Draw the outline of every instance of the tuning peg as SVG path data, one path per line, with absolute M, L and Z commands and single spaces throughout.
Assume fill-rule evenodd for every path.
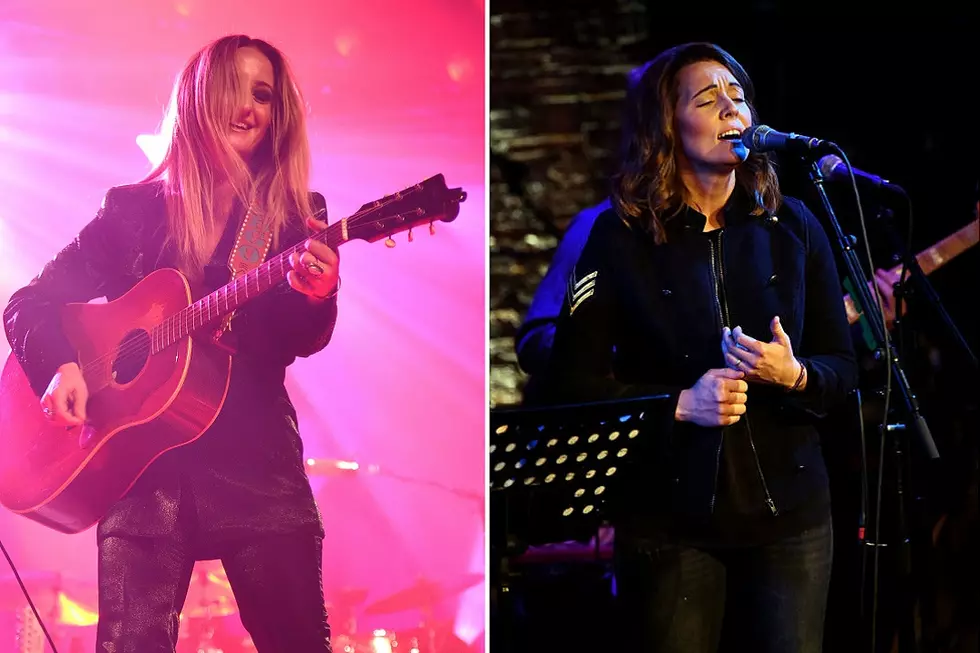
M 409 229 L 408 234 L 408 242 L 412 243 L 414 239 L 412 229 Z
M 429 231 L 430 235 L 434 235 L 435 234 L 435 230 L 434 223 L 432 222 L 430 222 L 429 227 Z
M 390 236 L 384 241 L 385 245 L 389 248 L 394 248 L 396 244 L 396 243 Z

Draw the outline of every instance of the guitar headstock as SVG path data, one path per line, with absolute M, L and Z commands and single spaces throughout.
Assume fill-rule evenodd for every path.
M 434 233 L 434 222 L 451 222 L 458 216 L 460 203 L 466 200 L 466 193 L 460 188 L 448 189 L 441 173 L 403 190 L 362 206 L 356 213 L 346 219 L 346 240 L 358 239 L 373 243 L 384 238 L 388 247 L 394 247 L 391 235 L 429 224 L 430 233 Z

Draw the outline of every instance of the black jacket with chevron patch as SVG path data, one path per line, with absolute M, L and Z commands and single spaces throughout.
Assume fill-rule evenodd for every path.
M 829 504 L 828 478 L 815 423 L 854 388 L 858 374 L 830 240 L 814 216 L 801 201 L 788 197 L 774 216 L 751 216 L 737 192 L 725 210 L 725 228 L 705 233 L 705 216 L 690 208 L 666 222 L 667 242 L 657 246 L 649 235 L 629 226 L 610 209 L 598 217 L 569 283 L 546 376 L 531 403 L 584 402 L 662 394 L 669 396 L 652 445 L 629 476 L 627 506 L 621 503 L 617 519 L 668 529 L 687 539 L 712 542 L 761 541 L 800 530 L 826 517 Z M 691 387 L 708 369 L 725 367 L 721 347 L 722 326 L 741 326 L 747 335 L 767 342 L 771 337 L 769 324 L 777 314 L 809 376 L 805 391 L 792 393 L 762 384 L 750 384 L 746 416 L 732 427 L 706 428 L 672 419 L 680 391 Z

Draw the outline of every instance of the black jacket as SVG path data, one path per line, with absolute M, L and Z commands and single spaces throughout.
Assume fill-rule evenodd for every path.
M 284 387 L 285 369 L 298 356 L 309 356 L 324 348 L 331 338 L 337 314 L 336 298 L 315 305 L 283 283 L 241 307 L 231 325 L 238 346 L 228 396 L 219 416 L 201 439 L 162 455 L 99 525 L 99 534 L 160 535 L 175 532 L 179 518 L 206 542 L 238 537 L 254 531 L 323 530 L 306 474 L 296 415 Z M 59 366 L 77 358 L 60 328 L 59 307 L 66 303 L 87 301 L 103 296 L 111 301 L 121 296 L 152 271 L 174 265 L 170 248 L 165 246 L 166 210 L 160 182 L 117 187 L 109 190 L 97 215 L 27 286 L 14 292 L 3 314 L 8 341 L 39 396 Z M 237 206 L 206 272 L 206 293 L 230 280 L 226 264 L 243 211 Z M 279 251 L 305 238 L 301 223 L 286 227 L 280 234 Z M 326 208 L 322 195 L 312 194 L 314 209 Z
M 629 226 L 611 210 L 599 216 L 574 271 L 558 326 L 543 393 L 534 402 L 581 402 L 667 393 L 671 396 L 640 474 L 633 471 L 624 517 L 647 519 L 692 538 L 726 539 L 753 538 L 800 528 L 824 514 L 829 501 L 827 473 L 814 423 L 855 386 L 857 371 L 835 263 L 827 236 L 811 212 L 797 199 L 787 198 L 775 216 L 752 216 L 738 191 L 725 209 L 725 229 L 704 233 L 705 216 L 690 208 L 667 222 L 667 243 L 657 246 L 649 235 Z M 721 327 L 741 325 L 748 335 L 769 342 L 769 323 L 777 314 L 809 376 L 805 391 L 792 393 L 764 384 L 750 384 L 746 416 L 729 428 L 705 428 L 672 420 L 678 394 L 711 368 L 725 367 L 721 349 Z

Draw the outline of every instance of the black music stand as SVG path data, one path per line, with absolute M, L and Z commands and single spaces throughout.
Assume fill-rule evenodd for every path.
M 622 471 L 648 445 L 649 431 L 659 424 L 668 394 L 634 399 L 546 407 L 495 409 L 490 413 L 490 496 L 505 494 L 512 500 L 537 501 L 540 515 L 527 534 L 529 541 L 551 542 L 558 533 L 596 525 L 606 516 Z M 569 524 L 571 529 L 541 527 L 541 517 L 548 523 Z
M 673 417 L 668 411 L 672 405 L 667 394 L 632 399 L 544 407 L 491 409 L 489 442 L 491 525 L 491 612 L 497 616 L 493 640 L 509 651 L 515 642 L 525 640 L 523 636 L 514 637 L 515 593 L 511 591 L 510 558 L 524 552 L 528 544 L 573 540 L 587 541 L 597 533 L 602 521 L 615 514 L 620 497 L 616 493 L 629 467 L 646 457 L 645 453 L 656 446 L 655 432 L 664 430 Z

